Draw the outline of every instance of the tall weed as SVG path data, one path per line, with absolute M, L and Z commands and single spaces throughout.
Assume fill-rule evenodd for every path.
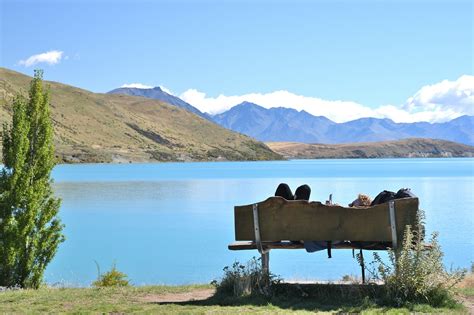
M 111 270 L 104 273 L 100 273 L 100 268 L 97 262 L 96 263 L 98 272 L 98 276 L 97 280 L 92 283 L 92 286 L 99 288 L 100 287 L 122 287 L 130 285 L 128 277 L 125 273 L 118 271 L 115 262 L 112 266 Z
M 397 250 L 389 249 L 388 254 L 389 259 L 387 264 L 378 254 L 374 252 L 374 260 L 371 272 L 376 279 L 382 280 L 386 288 L 386 298 L 389 303 L 399 306 L 411 303 L 425 303 L 435 306 L 447 306 L 455 302 L 452 297 L 453 287 L 462 280 L 466 273 L 466 270 L 446 270 L 443 264 L 443 253 L 438 242 L 438 233 L 433 233 L 426 247 L 423 241 L 424 237 L 423 221 L 424 217 L 422 211 L 414 231 L 411 226 L 407 226 L 404 235 L 403 243 Z

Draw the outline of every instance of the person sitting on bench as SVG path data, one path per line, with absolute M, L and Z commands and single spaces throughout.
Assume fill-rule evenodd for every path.
M 372 201 L 370 197 L 367 195 L 363 194 L 359 194 L 357 198 L 347 206 L 352 207 L 367 207 L 371 206 Z
M 276 190 L 275 195 L 276 196 L 282 197 L 287 200 L 304 200 L 309 201 L 311 190 L 309 186 L 305 184 L 298 187 L 296 190 L 294 196 L 289 186 L 285 183 L 280 183 Z M 301 241 L 297 241 L 293 240 L 290 242 L 297 244 L 301 243 Z
M 275 195 L 276 196 L 282 197 L 287 200 L 304 200 L 309 201 L 311 192 L 311 190 L 309 186 L 305 184 L 298 187 L 296 190 L 294 196 L 289 186 L 285 183 L 280 183 L 276 190 Z

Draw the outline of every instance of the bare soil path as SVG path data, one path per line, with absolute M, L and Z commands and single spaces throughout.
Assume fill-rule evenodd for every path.
M 461 295 L 458 297 L 458 301 L 464 305 L 467 309 L 468 310 L 468 314 L 473 315 L 474 315 L 474 296 L 467 296 Z
M 156 294 L 150 294 L 145 296 L 141 299 L 143 302 L 160 303 L 171 303 L 184 302 L 205 300 L 213 296 L 216 290 L 213 289 L 197 289 L 199 290 L 194 290 L 187 292 L 176 293 Z

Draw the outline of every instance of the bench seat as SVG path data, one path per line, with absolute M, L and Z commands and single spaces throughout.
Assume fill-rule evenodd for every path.
M 352 249 L 375 250 L 385 250 L 392 246 L 391 242 L 358 242 L 352 243 L 348 241 L 343 242 L 332 245 L 332 249 Z M 263 249 L 267 250 L 274 249 L 304 249 L 304 245 L 302 242 L 298 243 L 287 241 L 276 241 L 272 242 L 262 242 Z M 253 241 L 237 241 L 228 245 L 228 250 L 249 250 L 258 249 L 257 243 Z

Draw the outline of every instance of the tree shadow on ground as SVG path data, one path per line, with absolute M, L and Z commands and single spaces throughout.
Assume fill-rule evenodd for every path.
M 378 285 L 344 284 L 291 284 L 285 283 L 272 286 L 272 294 L 268 297 L 261 295 L 249 295 L 240 297 L 236 297 L 231 294 L 217 292 L 212 296 L 207 299 L 181 302 L 152 302 L 158 304 L 192 305 L 195 306 L 266 306 L 270 304 L 282 309 L 295 310 L 318 311 L 334 311 L 346 313 L 349 312 L 359 312 L 371 308 L 379 308 L 386 309 L 391 307 L 384 302 L 384 291 L 383 286 Z

